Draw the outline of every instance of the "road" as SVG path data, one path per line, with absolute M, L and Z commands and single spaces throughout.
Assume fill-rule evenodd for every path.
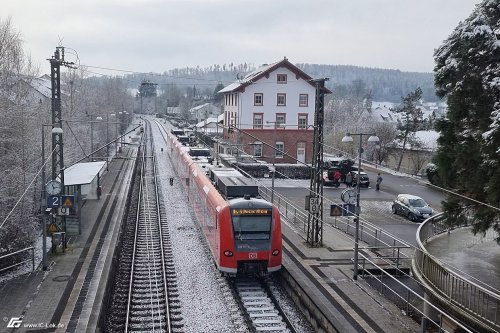
M 392 214 L 391 210 L 392 202 L 397 194 L 406 193 L 416 195 L 422 197 L 436 211 L 441 212 L 441 203 L 445 198 L 444 194 L 429 187 L 419 180 L 405 176 L 397 175 L 381 172 L 383 179 L 380 191 L 375 191 L 374 187 L 374 183 L 377 173 L 376 169 L 365 170 L 368 174 L 370 178 L 370 188 L 361 188 L 360 202 L 361 210 L 360 218 L 364 221 L 367 221 L 375 225 L 412 245 L 416 245 L 416 234 L 419 224 L 409 221 L 401 216 Z M 275 191 L 298 203 L 303 207 L 305 201 L 305 197 L 309 192 L 309 180 L 289 180 L 275 179 Z M 346 188 L 343 184 L 339 188 L 329 187 L 324 187 L 324 206 L 328 207 L 333 203 L 341 203 L 340 196 L 341 192 Z M 270 181 L 266 181 L 270 187 Z

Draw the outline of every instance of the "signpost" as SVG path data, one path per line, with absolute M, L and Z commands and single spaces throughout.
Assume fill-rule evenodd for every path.
M 60 196 L 54 195 L 52 196 L 48 196 L 47 199 L 47 207 L 52 208 L 61 208 L 59 207 L 67 208 L 69 212 L 69 208 L 70 208 L 74 207 L 75 197 L 75 196 L 70 195 L 66 195 Z M 69 215 L 69 213 L 68 214 L 58 214 L 61 215 Z
M 330 207 L 330 216 L 344 216 L 342 217 L 350 216 L 354 216 L 355 214 L 355 205 L 353 204 L 349 204 L 346 203 L 342 204 L 332 204 Z
M 319 197 L 309 197 L 309 211 L 312 213 L 310 214 L 315 214 L 319 213 Z

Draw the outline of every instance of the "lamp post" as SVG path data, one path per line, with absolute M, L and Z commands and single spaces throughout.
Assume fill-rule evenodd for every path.
M 108 124 L 107 126 L 109 126 L 109 117 L 113 117 L 112 118 L 116 117 L 116 114 L 115 113 L 111 113 L 110 115 L 109 113 L 108 120 Z M 115 138 L 116 137 L 118 136 L 116 132 Z M 108 127 L 107 128 L 107 133 L 108 131 Z M 115 141 L 115 145 L 116 147 L 116 143 Z M 109 143 L 109 140 L 108 141 Z
M 267 125 L 268 124 L 272 123 L 274 126 L 274 139 L 273 145 L 274 149 L 273 160 L 272 169 L 271 167 L 269 168 L 272 173 L 272 183 L 271 200 L 271 204 L 275 203 L 274 202 L 274 191 L 275 171 L 275 166 L 277 150 L 276 145 L 276 133 L 277 125 L 285 126 L 281 122 L 273 121 L 266 121 Z
M 46 216 L 47 212 L 47 195 L 45 187 L 46 180 L 45 145 L 45 133 L 44 128 L 54 126 L 51 124 L 42 124 L 42 170 L 41 175 L 42 179 L 41 183 L 42 189 L 42 238 L 43 236 L 42 243 L 42 267 L 43 271 L 46 271 L 48 266 L 47 261 L 47 240 L 46 242 L 47 234 Z
M 361 162 L 362 146 L 363 136 L 370 136 L 367 141 L 371 143 L 377 143 L 380 141 L 375 133 L 347 133 L 347 135 L 342 138 L 342 142 L 353 142 L 352 136 L 359 136 L 358 161 L 358 166 L 356 186 L 356 197 L 355 220 L 355 231 L 354 266 L 353 279 L 357 281 L 358 269 L 358 264 L 359 244 L 358 246 L 359 238 L 359 225 L 360 203 L 360 182 Z
M 102 121 L 102 117 L 98 116 L 97 116 L 95 121 L 91 120 L 91 150 L 90 157 L 91 155 L 91 160 L 92 162 L 92 158 L 94 151 L 93 132 L 93 124 L 94 122 L 98 122 Z
M 116 126 L 117 132 L 117 139 L 121 132 L 121 128 L 122 124 L 121 125 L 122 120 L 122 116 L 123 112 L 119 111 L 121 112 L 118 112 L 118 117 Z M 119 143 L 121 143 L 121 138 L 116 142 L 117 148 L 117 153 L 120 152 L 121 146 Z M 120 128 L 118 128 L 118 123 L 120 123 Z

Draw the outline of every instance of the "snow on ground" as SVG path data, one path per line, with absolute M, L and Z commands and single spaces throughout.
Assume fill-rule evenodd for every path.
M 183 316 L 185 332 L 234 332 L 238 330 L 233 323 L 234 319 L 231 315 L 231 308 L 236 307 L 236 303 L 229 305 L 220 284 L 222 279 L 213 262 L 208 256 L 201 238 L 194 218 L 191 214 L 191 208 L 168 158 L 167 150 L 156 126 L 153 122 L 153 133 L 158 159 L 158 169 L 168 221 L 177 276 Z M 169 185 L 169 177 L 175 177 L 174 186 Z M 164 148 L 165 153 L 160 153 L 160 147 Z
M 14 269 L 8 270 L 4 272 L 0 272 L 0 284 L 4 282 L 12 279 L 27 273 L 31 273 L 33 269 L 32 259 L 32 254 L 31 250 L 30 250 L 26 259 L 24 259 L 28 261 Z M 42 248 L 43 239 L 41 235 L 41 230 L 39 230 L 40 236 L 41 237 L 37 237 L 34 244 L 32 246 L 34 247 L 35 265 L 35 270 L 41 264 L 43 251 Z M 47 249 L 50 249 L 51 245 L 51 238 L 47 236 Z M 48 258 L 47 262 L 50 266 L 50 259 Z

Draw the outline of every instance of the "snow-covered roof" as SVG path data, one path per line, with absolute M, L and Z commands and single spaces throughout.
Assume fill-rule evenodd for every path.
M 266 64 L 260 67 L 254 71 L 249 73 L 243 78 L 230 84 L 217 92 L 219 93 L 223 93 L 241 90 L 245 87 L 256 82 L 267 74 L 273 71 L 278 68 L 283 67 L 287 68 L 294 73 L 299 77 L 303 79 L 308 83 L 315 87 L 314 79 L 294 65 L 290 63 L 286 57 L 282 60 L 271 64 Z M 324 89 L 326 93 L 331 93 L 331 91 L 325 88 Z
M 415 137 L 423 144 L 423 148 L 434 150 L 437 148 L 437 141 L 440 135 L 438 132 L 431 130 L 427 131 L 419 131 L 415 132 Z
M 211 104 L 210 103 L 206 103 L 192 108 L 191 107 L 190 112 L 192 112 L 202 109 L 207 106 Z
M 45 97 L 48 98 L 52 98 L 51 80 L 45 76 L 43 76 L 39 78 L 33 78 L 31 81 L 31 86 L 37 91 Z
M 105 161 L 100 161 L 96 162 L 91 162 L 79 163 L 75 164 L 68 168 L 64 172 L 64 186 L 76 185 L 80 185 L 87 184 L 91 183 L 98 173 L 102 170 L 106 163 Z
M 398 117 L 396 113 L 392 111 L 393 105 L 394 103 L 383 104 L 381 103 L 373 103 L 371 113 L 374 120 L 378 122 L 397 122 Z

